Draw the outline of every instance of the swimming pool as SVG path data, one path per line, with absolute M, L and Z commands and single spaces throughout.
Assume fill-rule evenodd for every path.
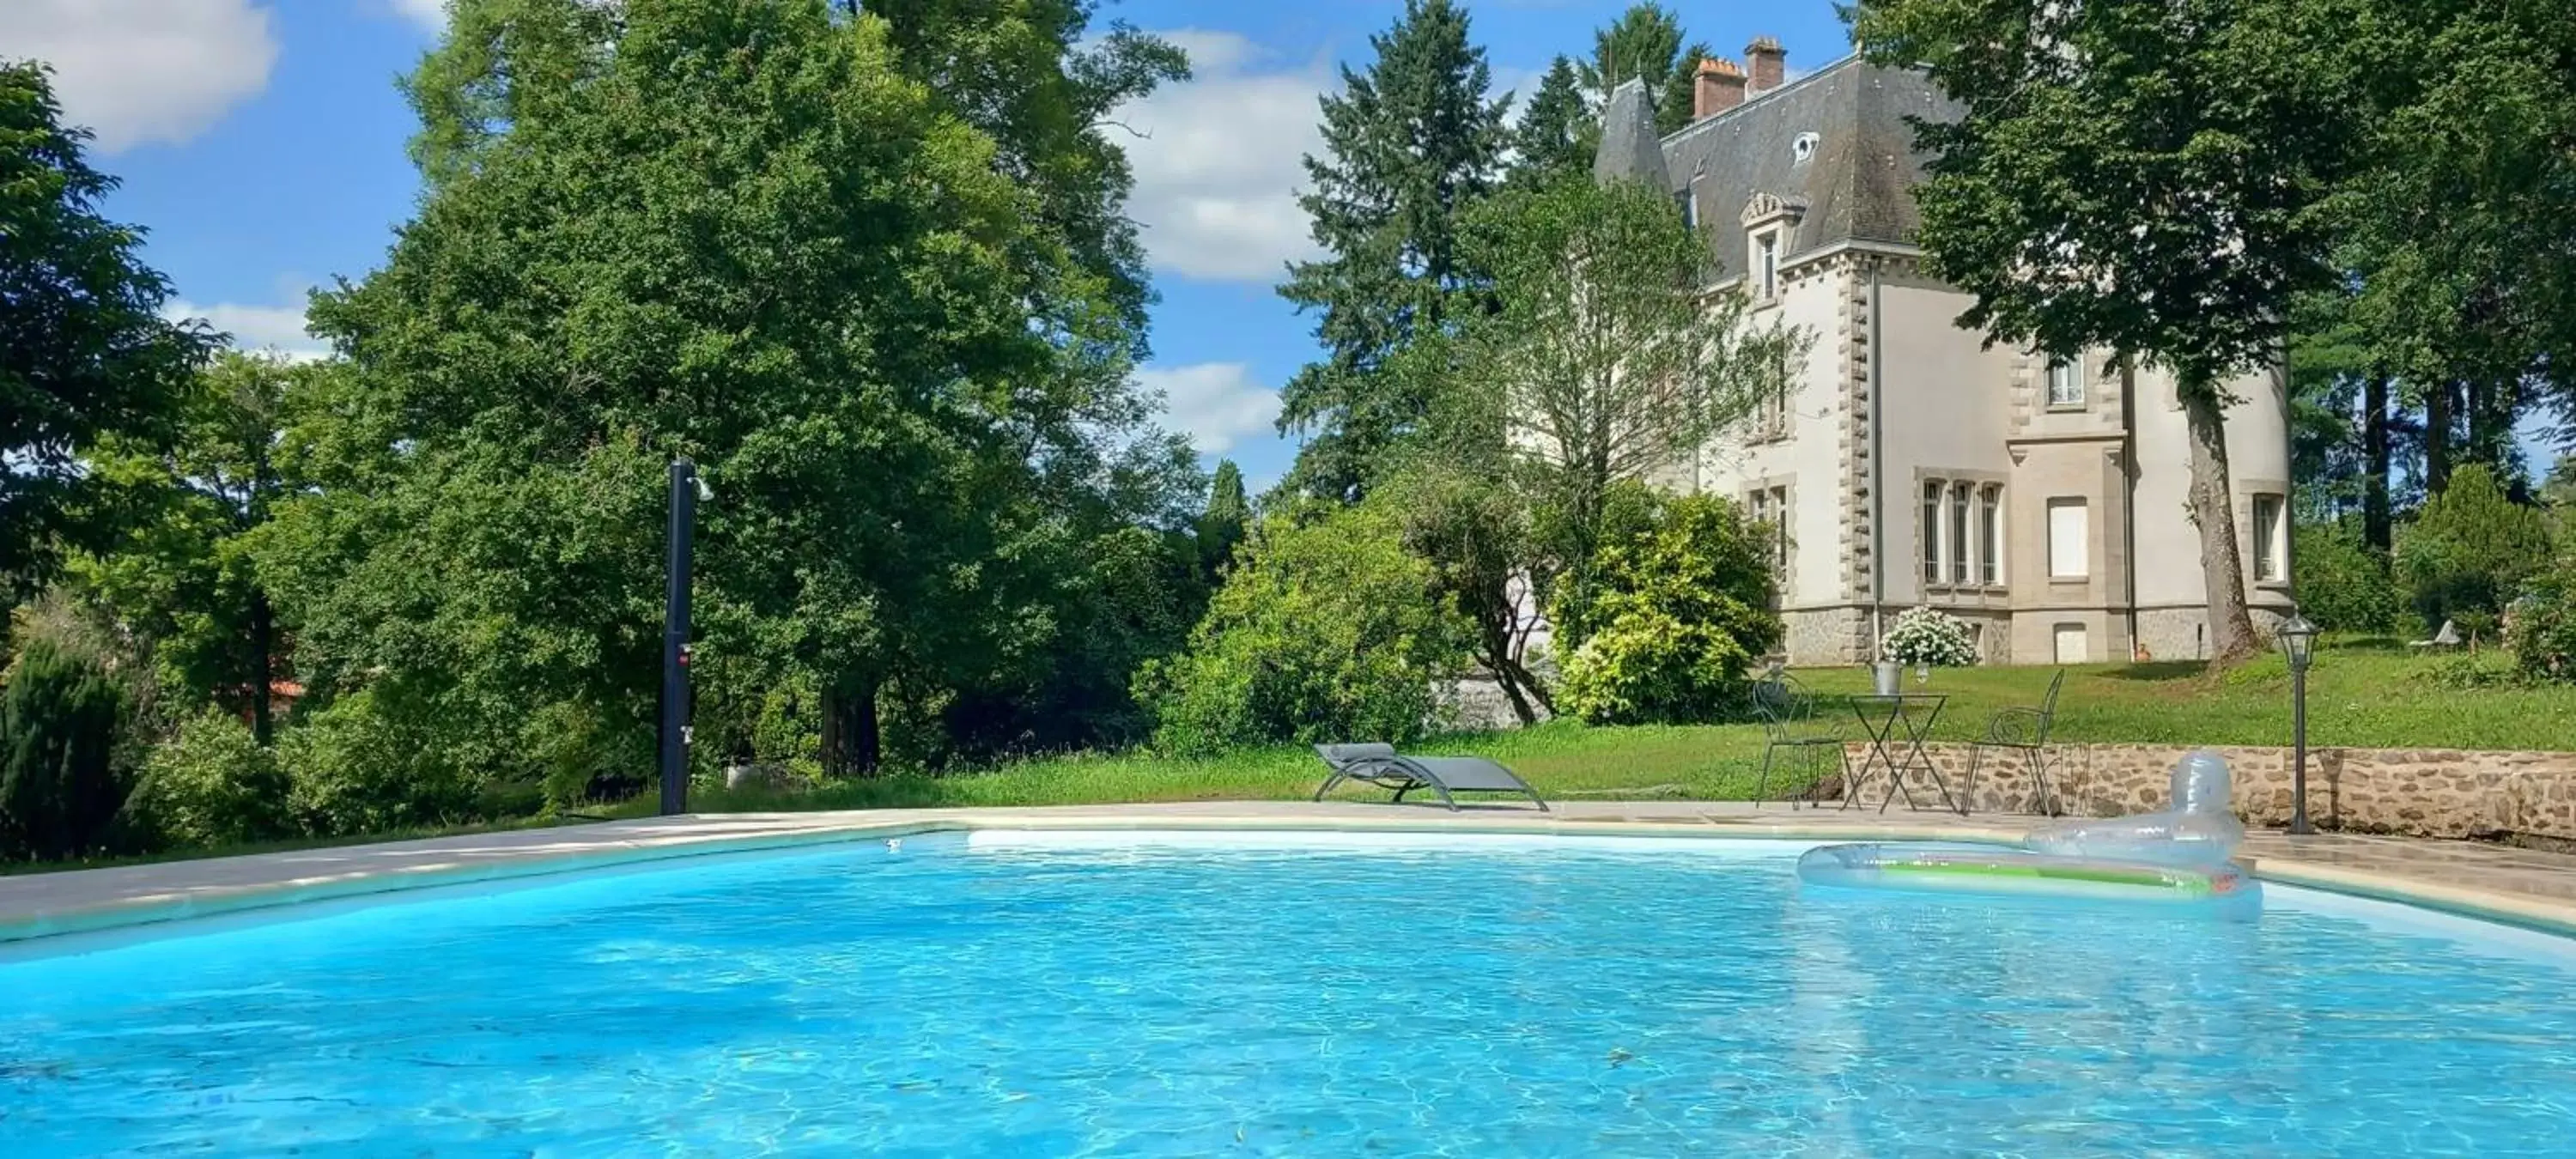
M 16 1157 L 157 1151 L 437 1154 L 1807 1154 L 2563 1154 L 2576 1128 L 2576 959 L 2565 941 L 2398 907 L 2276 886 L 2258 920 L 2229 922 L 2119 909 L 1802 891 L 1790 869 L 1804 842 L 1448 837 L 986 833 L 688 861 L 501 889 L 435 891 L 129 939 L 31 945 L 0 961 L 0 1153 Z

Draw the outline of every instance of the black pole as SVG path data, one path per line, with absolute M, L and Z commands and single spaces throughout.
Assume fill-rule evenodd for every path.
M 2307 751 L 2305 729 L 2305 663 L 2292 665 L 2294 704 L 2294 754 L 2293 814 L 2289 826 L 2289 833 L 2302 835 L 2314 832 L 2307 813 L 2306 779 Z
M 669 468 L 670 500 L 662 707 L 659 744 L 660 815 L 675 815 L 686 811 L 689 688 L 686 673 L 690 620 L 692 538 L 697 484 L 695 466 L 687 457 L 674 460 Z

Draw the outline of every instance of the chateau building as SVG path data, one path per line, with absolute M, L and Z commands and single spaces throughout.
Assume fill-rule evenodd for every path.
M 1789 81 L 1782 46 L 1766 36 L 1747 46 L 1747 67 L 1712 59 L 1696 75 L 1692 122 L 1659 138 L 1647 91 L 1636 81 L 1617 88 L 1607 106 L 1594 176 L 1660 183 L 1711 241 L 1719 285 L 1751 294 L 1755 325 L 1778 319 L 1807 332 L 1809 352 L 1752 424 L 1707 447 L 1669 481 L 1681 488 L 1730 496 L 1778 531 L 1781 604 L 1792 663 L 1868 661 L 1884 624 L 1924 603 L 1970 622 L 1987 662 L 2058 663 L 2200 658 L 2209 650 L 2199 535 L 2185 504 L 2190 475 L 2186 423 L 2170 376 L 2096 350 L 2063 360 L 1995 345 L 1956 323 L 1973 299 L 1922 271 L 1912 190 L 1924 168 L 1906 118 L 1958 115 L 1925 75 L 1846 58 Z M 2226 426 L 2244 581 L 2259 623 L 2289 612 L 2289 460 L 2284 379 L 2275 366 L 2232 383 Z

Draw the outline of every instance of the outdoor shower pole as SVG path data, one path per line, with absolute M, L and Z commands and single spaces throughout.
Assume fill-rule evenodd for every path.
M 659 742 L 660 815 L 673 815 L 686 812 L 687 752 L 690 737 L 687 671 L 690 624 L 691 567 L 694 512 L 699 487 L 693 462 L 685 457 L 674 460 L 669 467 L 669 509 L 666 620 L 663 653 L 662 715 Z

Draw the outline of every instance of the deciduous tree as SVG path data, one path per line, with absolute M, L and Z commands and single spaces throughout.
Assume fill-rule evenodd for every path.
M 2356 131 L 2351 61 L 2306 50 L 2337 33 L 2343 0 L 2112 0 L 2079 4 L 1955 3 L 1950 0 L 1859 0 L 1854 28 L 1869 57 L 1886 65 L 1922 67 L 1963 109 L 1957 121 L 1919 123 L 1918 140 L 1930 154 L 1927 180 L 1915 191 L 1931 271 L 1976 297 L 1961 320 L 1998 340 L 2064 354 L 2103 345 L 2172 373 L 2189 428 L 2191 514 L 2199 530 L 2215 661 L 2231 665 L 2261 651 L 2246 604 L 2223 424 L 2229 381 L 2278 359 L 2294 294 L 2328 284 L 2333 229 L 2319 205 L 2350 167 Z

